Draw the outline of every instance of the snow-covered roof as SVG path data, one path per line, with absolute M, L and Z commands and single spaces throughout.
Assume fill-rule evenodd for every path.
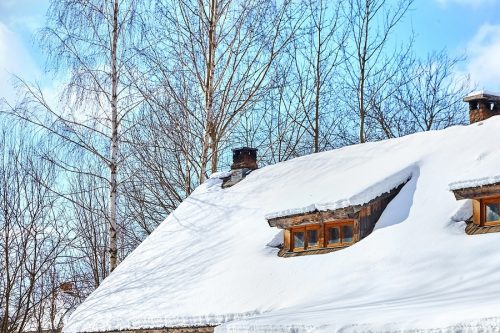
M 487 331 L 491 326 L 500 327 L 500 271 L 495 267 L 500 260 L 500 234 L 469 236 L 464 233 L 465 221 L 470 215 L 470 201 L 456 201 L 448 185 L 470 170 L 475 170 L 491 157 L 491 164 L 484 166 L 486 172 L 500 170 L 495 156 L 500 140 L 500 117 L 493 117 L 481 123 L 456 127 L 373 143 L 367 143 L 303 157 L 256 170 L 235 186 L 223 190 L 219 178 L 210 178 L 179 206 L 102 284 L 73 314 L 64 329 L 66 333 L 147 328 L 218 325 L 215 332 L 335 332 L 341 329 L 346 332 L 418 330 L 436 328 L 445 331 Z M 361 203 L 385 191 L 409 172 L 413 176 L 385 210 L 371 235 L 348 248 L 328 254 L 284 259 L 277 256 L 278 249 L 266 245 L 275 241 L 281 231 L 267 225 L 266 214 L 319 204 L 340 202 Z
M 499 149 L 488 152 L 477 151 L 474 155 L 475 160 L 469 168 L 465 169 L 463 173 L 454 181 L 450 185 L 450 190 L 457 190 L 495 184 L 500 183 L 500 146 Z

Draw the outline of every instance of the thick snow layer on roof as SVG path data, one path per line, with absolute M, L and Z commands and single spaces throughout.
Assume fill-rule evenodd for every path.
M 470 213 L 470 200 L 456 201 L 449 189 L 450 183 L 481 164 L 477 157 L 496 154 L 500 140 L 500 117 L 493 117 L 483 123 L 418 134 L 380 142 L 357 145 L 295 159 L 256 170 L 235 186 L 221 190 L 221 179 L 209 179 L 178 207 L 103 283 L 72 315 L 64 331 L 73 332 L 183 326 L 223 325 L 216 328 L 216 332 L 277 332 L 394 331 L 436 328 L 446 331 L 489 331 L 490 327 L 500 330 L 500 268 L 500 234 L 469 236 L 464 233 L 464 223 L 460 220 Z M 345 199 L 359 203 L 390 188 L 397 174 L 412 172 L 412 178 L 385 210 L 371 235 L 347 249 L 327 254 L 289 258 L 277 257 L 278 249 L 267 245 L 277 243 L 276 236 L 280 231 L 266 224 L 265 214 L 320 203 L 334 203 Z
M 482 152 L 477 152 L 475 160 L 468 169 L 464 170 L 463 174 L 460 175 L 458 179 L 450 184 L 450 189 L 452 190 L 468 188 L 500 183 L 500 145 L 498 151 Z
M 269 213 L 264 216 L 267 220 L 287 216 L 317 211 L 330 211 L 343 208 L 350 206 L 362 205 L 379 196 L 384 193 L 388 193 L 393 189 L 407 182 L 412 177 L 412 173 L 417 170 L 414 166 L 411 167 L 405 168 L 394 174 L 383 177 L 381 181 L 375 183 L 371 186 L 367 188 L 364 188 L 351 197 L 329 202 L 323 202 L 315 203 L 302 207 L 293 207 L 280 211 Z M 370 179 L 364 178 L 365 186 L 371 184 Z M 350 188 L 345 192 L 348 193 L 353 188 Z

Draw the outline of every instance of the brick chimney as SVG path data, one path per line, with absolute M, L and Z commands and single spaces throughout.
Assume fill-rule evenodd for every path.
M 250 172 L 258 168 L 257 161 L 257 149 L 248 147 L 240 147 L 232 150 L 233 156 L 233 162 L 231 166 L 230 176 L 223 178 L 223 182 L 222 187 L 225 188 L 235 185 L 237 183 L 247 176 Z
M 500 94 L 493 93 L 484 91 L 476 91 L 466 96 L 463 100 L 469 103 L 469 115 L 471 124 L 477 122 L 482 121 L 496 115 L 500 115 Z
M 257 163 L 257 148 L 242 147 L 238 148 L 232 150 L 233 154 L 233 163 L 231 166 L 231 170 L 241 169 L 245 168 L 249 169 L 254 170 L 258 168 Z

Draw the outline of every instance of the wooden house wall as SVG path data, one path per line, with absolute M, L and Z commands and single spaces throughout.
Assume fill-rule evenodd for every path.
M 470 221 L 468 221 L 467 223 L 466 221 L 466 226 L 465 230 L 466 234 L 471 235 L 475 235 L 491 233 L 499 233 L 500 231 L 500 225 L 492 226 L 484 226 L 478 225 Z
M 285 248 L 281 249 L 278 253 L 278 256 L 287 258 L 289 257 L 306 256 L 310 255 L 323 254 L 338 251 L 346 248 L 350 246 L 348 245 L 344 246 L 325 248 L 320 248 L 312 250 L 294 252 L 289 250 Z
M 481 225 L 481 216 L 482 212 L 481 207 L 481 201 L 479 200 L 472 200 L 473 212 L 473 223 L 476 225 Z
M 291 231 L 287 229 L 285 230 L 284 231 L 284 244 L 283 248 L 287 250 L 288 251 L 291 247 Z
M 353 237 L 354 243 L 355 243 L 361 240 L 361 235 L 360 220 L 358 219 L 354 219 L 353 222 Z
M 364 238 L 370 234 L 373 230 L 377 222 L 385 209 L 392 199 L 398 194 L 402 187 L 398 187 L 386 195 L 382 196 L 371 202 L 366 206 L 362 208 L 359 214 L 359 225 L 360 233 L 359 231 L 360 240 Z
M 325 240 L 324 228 L 324 224 L 320 223 L 319 225 L 318 236 L 318 242 L 320 245 L 320 246 L 324 244 Z

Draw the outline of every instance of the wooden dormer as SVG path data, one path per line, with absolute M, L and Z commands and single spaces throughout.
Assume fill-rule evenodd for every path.
M 316 210 L 303 213 L 267 218 L 269 226 L 284 230 L 283 246 L 278 253 L 279 256 L 286 257 L 327 253 L 348 247 L 368 236 L 373 230 L 378 220 L 389 203 L 400 191 L 407 181 L 402 184 L 362 205 L 354 205 L 339 209 L 322 211 Z
M 471 220 L 467 221 L 465 232 L 470 235 L 496 232 L 500 232 L 500 182 L 491 184 L 473 187 L 457 188 L 452 190 L 457 200 L 468 199 L 472 201 L 473 214 Z

